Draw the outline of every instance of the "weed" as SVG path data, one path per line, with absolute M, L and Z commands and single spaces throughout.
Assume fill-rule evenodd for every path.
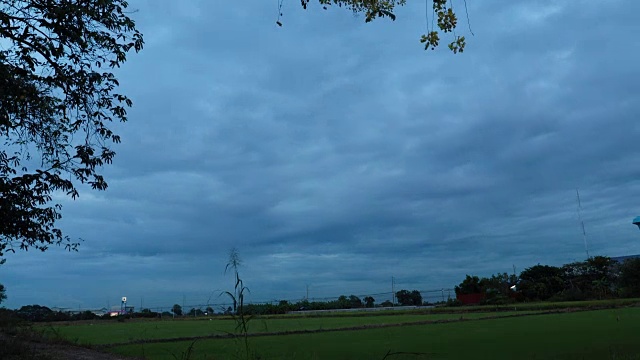
M 50 360 L 54 358 L 42 353 L 38 353 L 33 347 L 18 337 L 14 336 L 4 336 L 0 333 L 0 359 L 13 360 L 31 359 L 36 360 Z
M 44 331 L 39 332 L 35 333 L 31 333 L 31 338 L 34 340 L 46 340 L 47 343 L 54 344 L 71 344 L 78 345 L 80 341 L 78 337 L 71 339 L 66 337 L 60 333 L 59 328 L 55 327 L 48 323 Z
M 239 254 L 236 248 L 232 248 L 229 254 L 229 260 L 225 268 L 225 275 L 228 271 L 232 271 L 235 279 L 234 292 L 232 293 L 228 291 L 222 292 L 225 294 L 233 301 L 233 312 L 231 315 L 236 324 L 236 334 L 242 337 L 244 345 L 244 356 L 247 360 L 251 358 L 251 354 L 248 337 L 248 324 L 253 315 L 247 316 L 244 311 L 244 295 L 245 291 L 250 292 L 249 288 L 245 286 L 243 281 L 240 277 L 238 270 L 241 264 Z
M 3 308 L 0 308 L 0 332 L 9 335 L 15 335 L 26 325 L 25 321 L 16 316 L 14 311 Z
M 171 352 L 168 353 L 176 360 L 189 360 L 193 354 L 193 350 L 196 342 L 197 342 L 197 340 L 193 340 L 187 348 L 185 352 L 184 350 L 179 357 L 175 354 Z M 144 354 L 143 357 L 144 359 Z

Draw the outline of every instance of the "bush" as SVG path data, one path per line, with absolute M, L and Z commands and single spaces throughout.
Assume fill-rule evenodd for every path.
M 0 337 L 0 359 L 15 359 L 48 360 L 52 358 L 44 354 L 39 354 L 35 352 L 33 348 L 26 343 L 17 338 L 11 337 Z
M 75 321 L 80 320 L 91 320 L 98 319 L 101 317 L 88 310 L 83 312 L 82 312 L 71 316 L 71 320 Z
M 0 332 L 4 333 L 8 335 L 15 335 L 17 332 L 20 326 L 24 324 L 24 320 L 23 320 L 16 315 L 14 311 L 4 308 L 0 308 Z
M 70 316 L 67 314 L 57 313 L 53 311 L 47 307 L 38 305 L 29 305 L 23 306 L 14 313 L 20 318 L 27 321 L 34 322 L 42 322 L 62 320 L 70 320 Z
M 160 313 L 148 311 L 150 312 L 143 312 L 135 313 L 134 312 L 133 317 L 138 318 L 155 318 L 159 316 L 159 314 Z M 169 313 L 169 316 L 171 316 L 171 313 Z

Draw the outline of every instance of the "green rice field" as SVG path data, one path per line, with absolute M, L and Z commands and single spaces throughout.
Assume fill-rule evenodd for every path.
M 222 337 L 235 331 L 235 322 L 231 319 L 130 321 L 126 322 L 99 322 L 51 327 L 44 330 L 84 344 L 92 344 L 114 353 L 150 359 L 366 359 L 423 359 L 640 359 L 640 307 L 624 307 L 615 309 L 546 313 L 527 311 L 490 313 L 484 312 L 445 314 L 401 314 L 362 316 L 336 316 L 256 318 L 249 321 L 249 335 L 246 339 Z
M 73 324 L 63 326 L 47 327 L 45 331 L 54 331 L 66 338 L 84 344 L 101 345 L 145 340 L 228 335 L 234 333 L 237 325 L 233 319 L 214 319 L 206 319 L 188 320 L 160 320 L 120 322 L 112 322 L 96 321 L 91 323 Z M 495 313 L 469 313 L 467 314 L 433 314 L 429 315 L 411 314 L 375 316 L 334 316 L 259 318 L 251 319 L 248 323 L 249 333 L 272 333 L 307 330 L 315 331 L 375 325 L 394 324 L 405 324 L 435 321 L 445 321 L 475 319 L 496 315 Z M 497 315 L 507 316 L 518 314 L 527 314 L 536 312 L 505 312 Z

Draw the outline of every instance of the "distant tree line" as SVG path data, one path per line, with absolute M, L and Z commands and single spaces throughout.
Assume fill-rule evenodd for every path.
M 468 275 L 455 289 L 458 300 L 470 295 L 479 295 L 480 302 L 484 304 L 501 304 L 524 301 L 571 301 L 619 298 L 640 297 L 640 258 L 633 258 L 620 262 L 604 256 L 596 256 L 583 261 L 566 264 L 558 267 L 540 264 L 527 268 L 518 275 L 503 273 L 481 278 L 477 276 Z
M 417 290 L 400 290 L 395 293 L 396 297 L 396 302 L 395 304 L 388 300 L 376 305 L 376 300 L 371 296 L 366 296 L 362 298 L 355 295 L 341 295 L 336 300 L 322 301 L 309 301 L 306 299 L 296 302 L 291 302 L 283 300 L 276 304 L 249 304 L 245 305 L 243 311 L 247 314 L 255 315 L 266 314 L 283 314 L 294 311 L 315 311 L 326 310 L 349 309 L 384 307 L 390 307 L 395 305 L 402 306 L 417 306 L 424 305 L 421 293 Z
M 99 315 L 89 310 L 81 311 L 67 311 L 53 310 L 48 307 L 39 305 L 27 305 L 15 310 L 0 308 L 0 327 L 5 320 L 12 319 L 33 322 L 45 322 L 68 321 L 91 320 L 105 319 L 114 320 L 122 320 L 132 318 L 154 318 L 162 316 L 167 316 L 171 317 L 173 314 L 169 312 L 160 313 L 151 311 L 150 309 L 143 309 L 139 312 L 133 312 L 116 316 L 111 316 L 110 313 Z
M 86 311 L 74 313 L 59 311 L 55 311 L 45 306 L 37 305 L 28 305 L 16 310 L 11 310 L 3 308 L 1 310 L 3 314 L 2 318 L 7 318 L 11 317 L 30 322 L 46 322 L 65 321 L 88 320 L 100 318 L 91 311 Z
M 596 256 L 583 261 L 566 264 L 558 267 L 539 264 L 525 269 L 519 274 L 498 273 L 487 277 L 468 275 L 455 289 L 457 300 L 449 299 L 449 305 L 461 305 L 461 299 L 467 296 L 475 296 L 480 304 L 503 304 L 533 301 L 572 301 L 640 297 L 640 258 L 627 259 L 623 262 L 617 262 L 608 257 Z M 426 304 L 418 290 L 403 290 L 395 292 L 396 304 L 388 300 L 378 304 L 372 296 L 359 297 L 355 295 L 342 295 L 335 300 L 323 301 L 310 301 L 306 299 L 295 302 L 284 300 L 270 304 L 243 304 L 242 311 L 247 315 L 285 314 L 289 312 L 306 310 L 310 311 L 400 306 L 417 306 Z M 90 311 L 76 312 L 55 311 L 45 306 L 35 305 L 24 306 L 17 310 L 0 308 L 0 317 L 11 317 L 32 322 L 70 321 L 81 320 L 171 317 L 188 317 L 211 316 L 217 314 L 210 305 L 204 309 L 192 308 L 188 311 L 182 309 L 181 305 L 175 304 L 170 311 L 156 312 L 144 308 L 137 312 L 113 317 L 109 314 L 97 315 Z M 218 312 L 217 315 L 231 315 L 235 312 L 231 306 Z M 4 288 L 0 286 L 0 300 L 5 299 Z
M 106 319 L 111 320 L 122 320 L 132 318 L 184 317 L 194 317 L 220 315 L 232 315 L 234 312 L 232 307 L 223 309 L 217 313 L 211 306 L 207 306 L 204 310 L 199 308 L 192 308 L 188 311 L 184 310 L 179 304 L 174 304 L 170 311 L 156 312 L 146 308 L 139 311 L 113 317 L 109 313 L 102 315 L 98 315 L 88 310 L 80 312 L 56 311 L 42 305 L 28 305 L 15 310 L 0 308 L 3 317 L 10 317 L 31 322 L 44 322 L 90 320 Z M 245 315 L 285 314 L 292 311 L 311 310 L 324 310 L 347 309 L 382 307 L 388 307 L 396 305 L 423 305 L 420 291 L 399 290 L 396 294 L 397 303 L 395 304 L 388 300 L 376 305 L 373 296 L 366 296 L 362 299 L 355 295 L 342 295 L 335 300 L 327 301 L 313 301 L 303 300 L 296 302 L 290 302 L 286 300 L 280 301 L 276 304 L 245 304 L 242 310 Z
M 366 308 L 399 306 L 424 305 L 421 293 L 417 290 L 401 290 L 395 293 L 397 301 L 395 304 L 388 300 L 378 304 L 373 296 L 365 296 L 361 299 L 358 295 L 341 295 L 336 300 L 320 301 L 310 301 L 306 299 L 294 302 L 283 300 L 276 303 L 256 304 L 244 304 L 241 311 L 246 315 L 266 315 L 285 314 L 294 311 L 311 311 Z M 194 316 L 211 315 L 215 313 L 211 307 L 207 307 L 204 311 L 193 307 L 187 314 L 179 304 L 175 304 L 168 315 L 181 316 Z M 220 310 L 217 314 L 226 315 L 230 315 L 234 313 L 234 309 L 231 307 Z

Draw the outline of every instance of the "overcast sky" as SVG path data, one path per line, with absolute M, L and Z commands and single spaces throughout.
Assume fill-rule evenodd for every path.
M 325 11 L 315 2 L 304 12 L 298 0 L 284 0 L 282 27 L 277 27 L 277 1 L 184 1 L 132 0 L 133 16 L 147 43 L 142 53 L 132 56 L 118 73 L 122 90 L 134 100 L 128 123 L 113 125 L 123 140 L 113 165 L 104 170 L 110 185 L 107 192 L 83 191 L 76 202 L 61 197 L 64 219 L 59 223 L 70 237 L 84 239 L 78 254 L 56 250 L 11 254 L 0 270 L 0 280 L 7 288 L 8 308 L 29 304 L 81 308 L 115 305 L 125 295 L 133 305 L 149 307 L 220 302 L 219 291 L 232 289 L 233 279 L 223 274 L 229 249 L 236 246 L 244 262 L 240 269 L 252 301 L 304 298 L 308 286 L 310 298 L 384 293 L 390 291 L 392 275 L 397 288 L 428 290 L 454 287 L 468 274 L 484 276 L 540 264 L 558 265 L 586 258 L 577 207 L 576 188 L 580 193 L 590 255 L 620 256 L 640 253 L 640 233 L 630 220 L 640 214 L 640 67 L 640 2 L 633 0 L 599 1 L 468 1 L 471 35 L 461 1 L 453 1 L 460 19 L 458 33 L 467 37 L 466 52 L 454 56 L 444 45 L 436 51 L 424 51 L 418 37 L 426 30 L 425 1 L 412 0 L 397 11 L 398 19 L 365 23 L 363 17 L 335 7 Z

